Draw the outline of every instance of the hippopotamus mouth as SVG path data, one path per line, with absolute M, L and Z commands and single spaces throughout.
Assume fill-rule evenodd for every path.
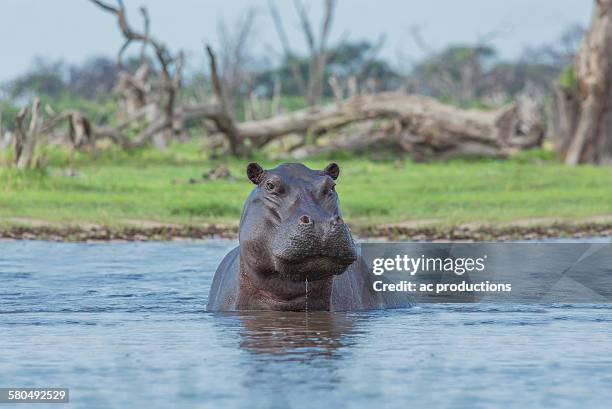
M 342 274 L 352 264 L 357 260 L 357 256 L 354 252 L 350 253 L 332 256 L 323 254 L 313 255 L 295 259 L 285 259 L 281 257 L 275 257 L 275 270 L 281 275 L 293 281 L 306 281 L 304 280 L 314 281 L 321 280 L 332 276 Z
M 281 275 L 295 281 L 303 281 L 307 279 L 313 281 L 322 279 L 341 274 L 353 263 L 357 260 L 356 248 L 347 225 L 342 224 L 328 231 L 322 237 L 312 231 L 310 235 L 302 230 L 288 236 L 281 235 L 279 240 L 274 243 L 272 251 L 275 269 Z

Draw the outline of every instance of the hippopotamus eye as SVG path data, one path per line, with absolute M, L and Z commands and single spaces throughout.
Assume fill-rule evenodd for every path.
M 267 178 L 261 185 L 265 191 L 270 193 L 274 195 L 278 195 L 283 194 L 285 189 L 281 180 L 275 176 L 274 176 Z
M 332 194 L 334 191 L 335 193 L 335 184 L 334 184 L 329 187 L 324 188 L 322 191 L 322 193 L 324 196 Z

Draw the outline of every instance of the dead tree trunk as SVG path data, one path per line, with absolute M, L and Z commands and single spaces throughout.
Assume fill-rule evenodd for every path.
M 612 0 L 597 0 L 591 25 L 580 47 L 573 66 L 570 84 L 559 85 L 555 91 L 550 118 L 550 133 L 555 140 L 559 154 L 566 163 L 572 165 L 580 163 L 612 164 L 612 58 Z
M 377 119 L 394 121 L 393 130 L 384 136 L 392 140 L 405 151 L 421 157 L 443 157 L 465 154 L 484 156 L 505 156 L 519 150 L 538 146 L 541 142 L 543 134 L 542 124 L 531 111 L 527 116 L 516 103 L 491 111 L 465 110 L 441 103 L 431 98 L 417 95 L 408 95 L 397 93 L 385 93 L 369 96 L 365 96 L 317 108 L 310 108 L 263 120 L 244 122 L 235 125 L 236 136 L 241 140 L 249 140 L 252 146 L 260 147 L 279 137 L 292 133 L 306 133 L 321 134 L 354 123 Z M 359 135 L 354 142 L 359 147 L 367 146 L 368 142 L 380 142 L 381 136 Z M 342 144 L 338 149 L 350 148 L 350 142 Z
M 28 112 L 28 107 L 23 107 L 16 117 L 15 136 L 15 141 L 14 145 L 15 149 L 14 164 L 18 169 L 25 169 L 32 168 L 35 164 L 34 157 L 35 149 L 42 122 L 40 107 L 40 101 L 37 97 L 32 104 L 32 110 L 30 124 L 27 132 L 24 128 L 24 122 Z
M 219 110 L 213 118 L 212 118 L 219 130 L 225 134 L 229 141 L 230 146 L 230 150 L 233 155 L 238 156 L 242 153 L 242 142 L 237 132 L 233 112 L 230 107 L 224 91 L 222 81 L 218 73 L 218 70 L 215 55 L 211 47 L 207 45 L 206 49 L 210 60 L 211 78 L 216 97 Z

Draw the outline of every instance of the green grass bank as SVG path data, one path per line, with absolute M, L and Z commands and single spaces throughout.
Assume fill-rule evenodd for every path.
M 303 161 L 309 167 L 322 168 L 332 160 L 340 164 L 341 172 L 337 187 L 345 218 L 359 230 L 387 224 L 400 223 L 434 226 L 441 229 L 468 224 L 497 226 L 509 223 L 537 224 L 543 220 L 553 220 L 571 224 L 602 219 L 612 215 L 612 167 L 577 166 L 569 167 L 556 162 L 542 151 L 525 153 L 511 160 L 455 160 L 447 162 L 414 163 L 409 160 L 343 156 L 310 159 Z M 230 158 L 209 158 L 197 144 L 174 145 L 166 151 L 144 150 L 131 153 L 109 150 L 99 153 L 94 157 L 84 154 L 70 154 L 58 148 L 47 148 L 43 154 L 46 162 L 45 169 L 24 172 L 5 168 L 0 169 L 0 224 L 5 228 L 10 225 L 46 222 L 61 225 L 96 225 L 118 228 L 127 225 L 153 223 L 195 226 L 207 223 L 236 226 L 244 200 L 253 186 L 244 175 L 247 161 Z M 221 164 L 228 166 L 232 175 L 232 179 L 204 181 L 203 174 Z M 287 160 L 260 159 L 261 166 L 270 167 Z M 0 157 L 5 161 L 9 158 L 5 151 Z

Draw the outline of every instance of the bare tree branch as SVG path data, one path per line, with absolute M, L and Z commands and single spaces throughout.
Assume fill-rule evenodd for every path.
M 233 25 L 234 29 L 230 30 L 222 19 L 219 23 L 219 36 L 221 45 L 218 57 L 218 74 L 223 84 L 224 97 L 229 109 L 234 110 L 237 108 L 237 102 L 245 83 L 251 81 L 252 74 L 247 68 L 252 62 L 250 43 L 256 14 L 255 9 L 249 9 L 240 19 L 237 23 Z
M 119 9 L 111 6 L 104 2 L 99 0 L 90 0 L 94 3 L 103 9 L 109 12 L 114 13 L 118 13 L 119 11 Z
M 179 129 L 173 129 L 177 123 L 174 118 L 175 112 L 176 97 L 182 76 L 183 58 L 181 52 L 175 59 L 171 56 L 164 45 L 153 38 L 150 33 L 150 18 L 147 10 L 144 6 L 139 9 L 144 21 L 144 32 L 137 31 L 131 27 L 127 19 L 126 10 L 122 1 L 118 1 L 118 7 L 114 7 L 100 0 L 89 0 L 94 4 L 106 11 L 116 16 L 119 27 L 124 37 L 125 41 L 118 54 L 118 62 L 121 63 L 123 53 L 133 41 L 142 42 L 141 57 L 142 67 L 146 68 L 145 53 L 147 46 L 151 46 L 154 52 L 159 65 L 161 77 L 160 86 L 161 95 L 157 96 L 152 102 L 159 106 L 160 117 L 155 117 L 144 131 L 136 137 L 135 144 L 145 143 L 162 132 L 161 139 L 166 140 L 173 132 L 178 133 Z M 145 84 L 139 84 L 138 91 L 144 95 L 146 91 L 143 86 Z M 122 141 L 124 145 L 130 145 L 126 141 Z
M 146 58 L 146 47 L 150 37 L 150 20 L 149 16 L 148 11 L 143 5 L 139 9 L 143 18 L 144 24 L 144 35 L 147 40 L 142 42 L 140 59 L 140 63 L 144 65 Z
M 302 27 L 302 30 L 305 36 L 306 42 L 308 46 L 312 55 L 317 52 L 314 35 L 311 24 L 309 19 L 308 14 L 301 0 L 294 0 L 294 4 Z
M 292 52 L 280 14 L 273 1 L 269 1 L 268 3 L 271 15 L 284 52 L 286 61 L 296 82 L 301 93 L 306 94 L 306 82 L 299 66 L 299 63 L 293 52 Z
M 311 21 L 305 6 L 302 0 L 294 0 L 294 5 L 309 52 L 308 77 L 307 82 L 300 68 L 299 61 L 292 51 L 280 14 L 274 3 L 270 0 L 268 4 L 271 16 L 282 47 L 284 51 L 286 62 L 299 89 L 305 96 L 309 105 L 314 106 L 320 103 L 324 82 L 324 73 L 327 62 L 328 54 L 327 46 L 332 25 L 337 0 L 324 0 L 324 13 L 317 39 L 313 30 Z
M 294 0 L 294 3 L 308 47 L 310 51 L 309 72 L 308 81 L 306 91 L 306 98 L 310 106 L 315 106 L 319 104 L 323 93 L 323 78 L 328 56 L 327 44 L 333 20 L 336 4 L 336 0 L 324 0 L 324 12 L 317 44 L 308 14 L 301 0 Z
M 333 19 L 334 15 L 334 11 L 336 6 L 336 0 L 325 0 L 325 12 L 319 40 L 320 41 L 319 48 L 319 52 L 323 52 L 325 50 Z
M 241 149 L 239 137 L 234 122 L 233 115 L 228 106 L 223 87 L 223 85 L 218 73 L 218 69 L 215 55 L 211 47 L 207 45 L 206 50 L 209 56 L 211 76 L 214 91 L 217 98 L 220 109 L 219 115 L 213 118 L 214 121 L 217 126 L 227 137 L 230 143 L 230 148 L 233 155 L 241 155 Z
M 434 51 L 430 44 L 426 42 L 422 34 L 422 27 L 418 25 L 414 24 L 409 27 L 409 32 L 414 42 L 425 56 L 430 56 Z

